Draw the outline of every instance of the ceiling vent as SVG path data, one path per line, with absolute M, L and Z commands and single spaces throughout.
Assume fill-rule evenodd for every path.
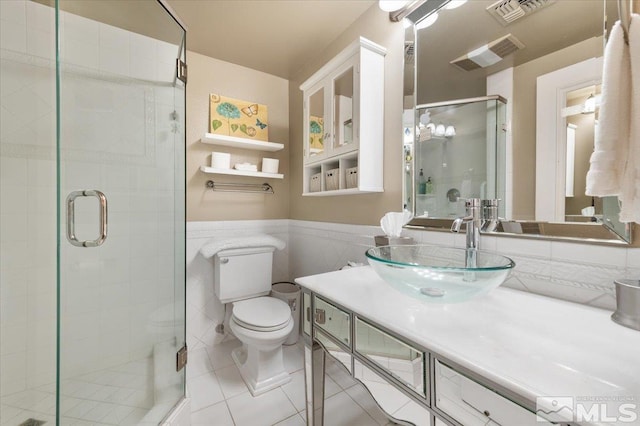
M 415 42 L 413 41 L 405 41 L 404 50 L 404 60 L 405 64 L 413 64 L 414 62 L 415 48 Z
M 490 6 L 486 9 L 494 18 L 504 26 L 506 26 L 523 17 L 529 15 L 554 3 L 557 0 L 500 0 Z
M 515 36 L 508 34 L 466 54 L 450 62 L 452 64 L 466 71 L 470 71 L 475 69 L 488 67 L 497 63 L 509 55 L 525 47 Z

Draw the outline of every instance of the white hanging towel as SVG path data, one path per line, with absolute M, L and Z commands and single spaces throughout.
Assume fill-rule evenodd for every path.
M 640 223 L 640 15 L 636 14 L 632 14 L 629 35 L 629 52 L 631 65 L 630 118 L 630 134 L 629 149 L 626 167 L 622 178 L 621 187 L 619 198 L 621 204 L 620 219 L 621 222 L 633 222 Z
M 630 102 L 629 95 L 631 88 L 631 68 L 629 54 L 629 48 L 624 41 L 624 32 L 619 20 L 614 25 L 605 49 L 601 100 L 599 116 L 599 124 L 596 128 L 594 150 L 590 159 L 590 167 L 586 179 L 586 195 L 597 196 L 609 196 L 620 195 L 622 179 L 629 151 L 630 121 Z

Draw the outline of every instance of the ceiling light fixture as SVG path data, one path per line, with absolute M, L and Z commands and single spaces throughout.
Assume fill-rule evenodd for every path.
M 401 9 L 406 6 L 409 2 L 410 1 L 404 0 L 379 0 L 379 8 L 383 11 L 388 12 L 392 12 L 397 11 Z
M 420 21 L 416 24 L 415 29 L 418 30 L 424 29 L 432 25 L 437 21 L 438 17 L 438 13 L 436 12 L 437 13 L 433 13 L 424 19 Z
M 467 0 L 452 0 L 444 6 L 444 9 L 451 10 L 457 8 L 461 6 L 467 2 Z

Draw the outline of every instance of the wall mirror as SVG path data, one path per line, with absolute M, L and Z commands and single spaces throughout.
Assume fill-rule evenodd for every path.
M 446 228 L 453 218 L 464 213 L 464 198 L 500 198 L 502 223 L 498 231 L 529 236 L 557 237 L 625 244 L 631 242 L 631 225 L 618 222 L 618 203 L 616 197 L 594 198 L 585 196 L 585 178 L 598 117 L 604 43 L 608 30 L 618 17 L 617 3 L 612 0 L 522 0 L 516 1 L 474 0 L 436 0 L 426 2 L 408 15 L 405 33 L 404 122 L 404 207 L 412 211 L 415 217 L 410 226 Z

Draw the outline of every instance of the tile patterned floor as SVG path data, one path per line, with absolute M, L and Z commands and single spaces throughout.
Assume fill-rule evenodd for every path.
M 61 425 L 130 425 L 139 424 L 148 416 L 150 409 L 154 406 L 151 381 L 152 367 L 152 358 L 146 358 L 101 371 L 83 375 L 64 381 L 62 387 L 61 416 Z M 0 425 L 5 426 L 16 426 L 31 418 L 43 421 L 48 425 L 55 425 L 55 383 L 3 397 L 0 409 Z
M 241 344 L 235 339 L 218 345 L 191 352 L 187 372 L 187 380 L 192 409 L 191 421 L 193 426 L 305 426 L 305 405 L 303 355 L 303 350 L 301 344 L 284 347 L 284 357 L 285 367 L 292 376 L 291 382 L 257 397 L 250 394 L 230 356 L 231 350 Z M 386 426 L 392 424 L 379 408 L 364 387 L 356 381 L 335 361 L 327 356 L 325 387 L 325 425 L 330 426 Z M 410 409 L 412 404 L 407 400 L 398 404 L 398 411 Z

